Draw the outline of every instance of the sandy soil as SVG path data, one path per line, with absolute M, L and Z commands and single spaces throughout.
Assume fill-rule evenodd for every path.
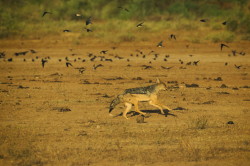
M 157 48 L 155 43 L 137 43 L 105 44 L 86 41 L 79 45 L 51 40 L 5 40 L 0 42 L 0 52 L 5 51 L 5 57 L 0 59 L 0 111 L 0 165 L 167 165 L 250 165 L 250 75 L 249 42 L 229 43 L 230 48 L 224 48 L 220 51 L 220 43 L 197 44 L 173 41 L 166 42 L 164 48 Z M 145 118 L 145 123 L 136 123 L 137 115 L 132 112 L 127 116 L 131 119 L 127 120 L 120 116 L 113 118 L 109 116 L 108 111 L 110 102 L 125 89 L 150 85 L 155 83 L 157 77 L 166 83 L 170 90 L 159 92 L 159 100 L 175 110 L 170 112 L 166 110 L 167 116 L 161 115 L 160 111 L 146 103 L 140 103 L 140 109 L 148 113 L 151 117 Z M 113 112 L 118 115 L 125 109 L 121 103 Z M 25 55 L 14 56 L 14 53 L 24 51 L 30 51 Z M 48 61 L 42 69 L 41 58 L 47 58 Z M 73 66 L 66 67 L 66 57 Z M 99 64 L 104 65 L 94 70 L 93 66 Z M 100 54 L 101 50 L 108 50 L 107 54 Z M 237 50 L 237 54 L 233 57 L 232 50 Z M 30 53 L 32 48 L 38 53 Z M 193 65 L 193 61 L 199 61 L 197 65 Z M 93 61 L 89 60 L 95 56 L 98 56 Z M 226 124 L 231 120 L 235 124 Z M 198 84 L 194 87 L 188 87 L 193 84 Z M 112 58 L 112 62 L 104 60 Z M 166 70 L 162 67 L 171 67 Z M 243 51 L 245 55 L 238 54 Z M 83 67 L 83 72 L 78 71 Z M 157 59 L 154 54 L 158 54 Z M 186 64 L 191 61 L 191 65 Z M 93 56 L 89 57 L 90 52 Z M 13 61 L 9 62 L 10 57 Z

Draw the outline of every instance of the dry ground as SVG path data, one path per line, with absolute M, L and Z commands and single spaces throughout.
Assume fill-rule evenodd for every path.
M 157 48 L 155 43 L 124 43 L 119 45 L 105 44 L 85 41 L 78 45 L 52 40 L 22 40 L 5 40 L 0 42 L 0 52 L 5 51 L 6 57 L 0 59 L 0 120 L 0 165 L 167 165 L 250 165 L 250 94 L 249 90 L 250 80 L 249 42 L 229 43 L 230 48 L 224 48 L 222 52 L 218 43 L 197 44 L 173 41 L 164 43 L 165 48 Z M 166 116 L 159 114 L 159 110 L 146 103 L 140 103 L 140 109 L 149 113 L 150 117 L 145 119 L 145 123 L 136 123 L 136 115 L 131 113 L 129 121 L 120 116 L 113 118 L 108 115 L 108 107 L 113 98 L 127 88 L 145 86 L 153 84 L 158 77 L 172 88 L 159 94 L 160 100 L 171 108 L 185 108 L 169 112 Z M 99 57 L 91 62 L 88 53 L 107 58 L 111 58 L 114 62 L 100 61 Z M 14 56 L 15 52 L 25 51 L 32 49 L 38 51 L 34 55 L 29 51 L 26 55 Z M 244 51 L 247 55 L 228 56 L 234 48 L 238 52 Z M 114 110 L 114 114 L 118 114 L 124 110 L 122 103 Z M 50 57 L 43 69 L 41 65 L 41 58 Z M 73 67 L 65 67 L 65 56 L 72 63 Z M 185 63 L 201 60 L 196 67 Z M 81 74 L 76 68 L 83 67 L 87 69 Z M 104 66 L 93 70 L 94 65 L 102 64 Z M 199 87 L 187 87 L 186 84 L 197 84 Z M 109 50 L 105 55 L 100 54 L 100 50 Z M 60 112 L 62 108 L 67 108 L 72 111 Z M 155 52 L 159 54 L 157 59 L 153 60 Z M 153 66 L 149 69 L 145 69 L 142 65 Z M 170 69 L 164 69 L 160 66 L 173 67 Z M 13 58 L 13 62 L 8 62 L 8 58 Z M 243 65 L 239 70 L 235 65 Z M 170 55 L 165 62 L 164 60 L 166 55 Z M 232 120 L 235 124 L 226 124 Z M 184 64 L 179 63 L 179 59 L 183 60 Z M 136 49 L 143 51 L 141 55 Z M 148 55 L 151 50 L 156 51 Z M 125 58 L 120 60 L 117 56 Z

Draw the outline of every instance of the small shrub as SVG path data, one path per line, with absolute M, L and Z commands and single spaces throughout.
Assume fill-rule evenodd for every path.
M 200 129 L 204 129 L 208 127 L 208 118 L 205 116 L 201 116 L 197 118 L 192 120 L 191 124 L 191 128 Z

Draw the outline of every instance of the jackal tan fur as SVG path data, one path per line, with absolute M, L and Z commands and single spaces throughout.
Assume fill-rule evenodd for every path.
M 163 108 L 170 110 L 168 111 L 172 110 L 168 107 L 160 103 L 157 98 L 157 93 L 158 95 L 159 91 L 166 90 L 166 85 L 158 79 L 157 78 L 157 83 L 146 87 L 141 87 L 129 89 L 126 89 L 123 94 L 118 95 L 115 99 L 111 102 L 109 112 L 112 117 L 111 111 L 115 108 L 116 104 L 117 105 L 120 103 L 124 103 L 126 107 L 125 111 L 123 113 L 123 117 L 127 119 L 127 114 L 131 109 L 134 104 L 135 110 L 135 111 L 143 115 L 147 114 L 145 113 L 140 111 L 138 105 L 139 102 L 149 102 L 149 104 L 156 107 L 160 109 L 161 113 L 161 114 L 165 114 L 163 110 Z

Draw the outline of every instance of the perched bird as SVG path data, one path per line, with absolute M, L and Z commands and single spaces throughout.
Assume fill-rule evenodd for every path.
M 221 46 L 221 52 L 223 48 L 224 47 L 230 48 L 229 47 L 229 46 L 222 43 L 221 42 L 220 48 Z
M 42 58 L 41 63 L 42 61 L 42 66 L 44 69 L 45 63 L 49 62 L 48 61 Z
M 137 24 L 136 27 L 142 27 L 144 22 Z
M 225 65 L 226 66 L 229 64 L 226 62 Z
M 86 24 L 87 25 L 92 24 L 92 21 L 90 16 L 88 19 L 87 17 Z
M 69 67 L 69 66 L 73 66 L 70 62 L 66 62 L 66 66 Z
M 227 21 L 225 21 L 221 24 L 226 25 L 227 23 Z
M 48 14 L 53 14 L 51 12 L 45 11 L 44 11 L 42 15 L 42 17 L 43 17 Z
M 165 47 L 163 45 L 163 41 L 160 41 L 157 45 L 157 47 Z
M 101 64 L 95 65 L 94 63 L 93 68 L 95 70 L 99 67 L 103 67 L 103 65 Z
M 175 39 L 176 41 L 176 36 L 173 34 L 171 34 L 170 37 L 170 39 Z

